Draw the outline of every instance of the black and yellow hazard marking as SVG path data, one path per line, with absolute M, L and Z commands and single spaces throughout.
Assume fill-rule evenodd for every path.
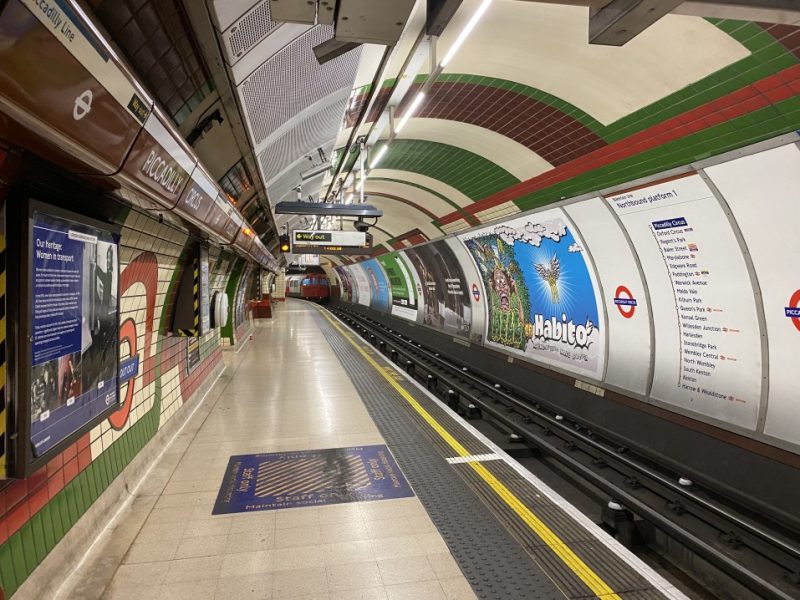
M 489 491 L 493 498 L 514 514 L 523 523 L 525 527 L 543 542 L 557 562 L 564 566 L 586 586 L 595 596 L 610 600 L 621 600 L 621 596 L 549 526 L 526 505 L 515 492 L 495 475 L 490 462 L 468 461 L 458 467 L 467 468 Z M 466 459 L 474 454 L 451 433 L 400 383 L 404 381 L 403 376 L 394 369 L 380 364 L 374 357 L 370 347 L 361 344 L 333 318 L 325 310 L 317 309 L 343 337 L 390 386 L 405 400 L 413 411 L 432 431 L 449 452 Z
M 310 506 L 391 499 L 414 496 L 413 492 L 385 444 L 364 446 L 231 456 L 212 514 L 222 514 Z
M 6 376 L 7 365 L 6 346 L 6 243 L 4 232 L 0 231 L 0 478 L 5 478 L 7 474 L 6 465 L 6 425 L 7 415 L 6 411 L 7 403 Z
M 194 260 L 193 281 L 193 328 L 189 329 L 178 329 L 177 331 L 179 336 L 186 337 L 198 337 L 200 334 L 200 321 L 201 317 L 200 310 L 200 271 L 198 262 Z

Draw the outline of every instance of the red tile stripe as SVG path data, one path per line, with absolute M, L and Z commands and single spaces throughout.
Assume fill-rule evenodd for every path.
M 658 146 L 687 136 L 800 94 L 800 65 L 795 65 L 725 96 L 597 150 L 538 176 L 505 189 L 473 204 L 466 208 L 472 215 L 607 165 L 626 159 Z M 442 224 L 452 223 L 463 217 L 457 211 L 440 218 Z

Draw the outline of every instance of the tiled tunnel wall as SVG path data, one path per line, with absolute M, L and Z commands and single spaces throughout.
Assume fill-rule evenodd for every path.
M 200 385 L 210 378 L 222 360 L 221 338 L 217 329 L 200 339 L 200 362 L 189 373 L 186 338 L 164 334 L 180 273 L 181 258 L 191 241 L 186 233 L 136 211 L 130 211 L 123 224 L 120 252 L 120 353 L 122 359 L 138 353 L 140 360 L 139 374 L 121 387 L 120 394 L 125 400 L 121 409 L 86 434 L 26 480 L 14 480 L 0 491 L 0 586 L 6 597 L 11 595 L 161 427 L 190 401 Z M 212 248 L 209 254 L 211 295 L 226 288 L 231 273 L 238 261 L 233 255 Z
M 799 129 L 800 125 L 800 27 L 724 19 L 706 19 L 742 46 L 747 55 L 695 82 L 604 126 L 591 114 L 558 97 L 520 82 L 468 73 L 447 72 L 438 77 L 414 117 L 470 125 L 507 137 L 549 162 L 549 169 L 529 179 L 519 180 L 490 159 L 454 145 L 419 139 L 397 139 L 379 167 L 393 174 L 389 179 L 381 175 L 371 181 L 405 185 L 405 196 L 392 199 L 417 207 L 419 220 L 424 219 L 444 233 L 452 233 L 511 214 L 644 177 Z M 401 171 L 443 183 L 472 202 L 431 218 L 423 197 L 427 194 L 441 195 L 431 188 L 399 180 Z M 409 233 L 384 218 L 394 248 L 406 246 Z M 361 88 L 344 120 L 350 126 L 369 88 Z M 379 92 L 379 100 L 369 119 L 375 120 L 389 94 L 388 87 Z M 420 74 L 406 99 L 412 98 L 428 77 Z M 425 193 L 418 198 L 407 186 L 422 188 Z M 452 199 L 441 198 L 453 206 Z

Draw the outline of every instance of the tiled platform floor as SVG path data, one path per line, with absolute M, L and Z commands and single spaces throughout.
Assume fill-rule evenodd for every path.
M 320 334 L 309 307 L 299 302 L 288 302 L 277 310 L 277 319 L 258 325 L 255 338 L 238 354 L 226 352 L 227 370 L 206 399 L 207 406 L 196 414 L 138 492 L 130 506 L 64 588 L 60 598 L 153 599 L 321 599 L 456 600 L 476 598 L 420 502 L 415 498 L 216 516 L 210 515 L 229 456 L 239 454 L 384 443 L 333 351 Z

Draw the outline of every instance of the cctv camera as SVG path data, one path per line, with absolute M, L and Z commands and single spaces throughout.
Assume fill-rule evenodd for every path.
M 357 231 L 362 232 L 367 232 L 369 229 L 370 225 L 362 220 L 358 220 L 354 222 L 354 226 Z

